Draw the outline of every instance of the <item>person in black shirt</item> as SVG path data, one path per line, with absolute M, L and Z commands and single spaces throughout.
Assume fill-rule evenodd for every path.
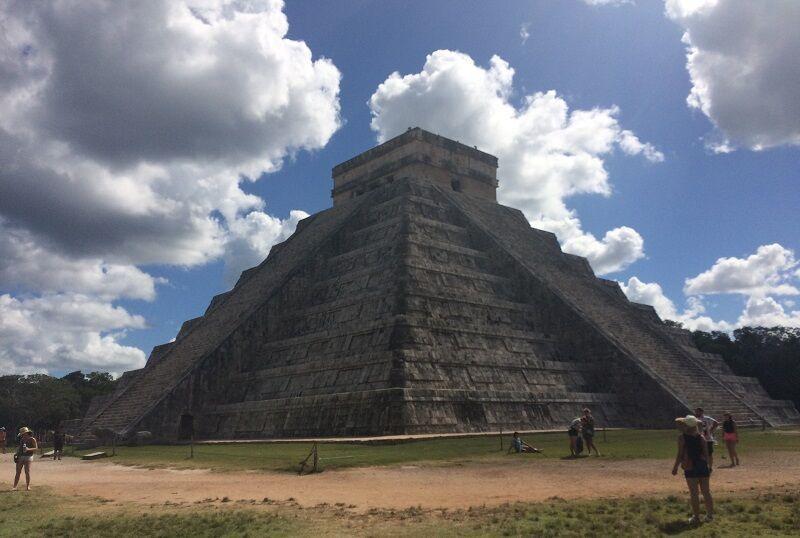
M 693 415 L 676 419 L 676 424 L 681 433 L 678 438 L 678 450 L 672 472 L 673 476 L 677 474 L 679 464 L 683 469 L 685 478 L 690 494 L 690 502 L 693 515 L 689 522 L 694 525 L 700 522 L 700 510 L 699 493 L 702 492 L 706 508 L 705 522 L 713 521 L 713 501 L 710 490 L 710 474 L 708 446 L 704 438 L 700 433 L 699 428 L 700 421 Z

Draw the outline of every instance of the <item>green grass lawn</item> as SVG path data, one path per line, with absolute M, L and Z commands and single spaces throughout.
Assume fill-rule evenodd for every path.
M 505 455 L 505 450 L 500 451 L 500 441 L 498 436 L 482 436 L 456 439 L 446 438 L 377 445 L 334 443 L 322 443 L 318 445 L 322 469 L 421 463 L 446 465 L 452 462 L 489 461 L 511 457 L 531 459 L 548 458 L 564 458 L 568 453 L 568 441 L 566 433 L 543 433 L 522 436 L 527 442 L 544 450 L 543 455 Z M 189 446 L 157 445 L 134 447 L 121 446 L 116 448 L 117 455 L 111 461 L 122 464 L 152 467 L 203 468 L 218 470 L 262 470 L 296 472 L 300 461 L 306 457 L 311 449 L 311 443 L 244 443 L 240 444 L 194 445 L 194 458 L 189 459 Z M 669 430 L 614 430 L 596 436 L 596 442 L 603 456 L 610 459 L 653 458 L 669 458 L 674 457 L 677 432 Z M 800 445 L 800 434 L 754 430 L 741 432 L 740 452 L 744 454 L 767 450 L 797 450 Z M 503 442 L 504 449 L 508 448 L 511 435 L 505 435 Z M 719 456 L 725 455 L 724 445 L 720 444 L 718 451 Z M 110 454 L 112 449 L 104 447 L 106 451 Z
M 101 500 L 55 496 L 42 487 L 29 493 L 0 493 L 0 536 L 93 537 L 149 536 L 202 537 L 293 536 L 523 536 L 561 537 L 654 536 L 674 535 L 706 537 L 800 536 L 800 493 L 784 489 L 775 489 L 744 495 L 719 497 L 716 503 L 716 521 L 696 527 L 689 526 L 686 498 L 673 496 L 655 498 L 584 501 L 551 500 L 541 503 L 520 503 L 491 508 L 476 508 L 465 510 L 373 510 L 363 514 L 334 507 L 300 508 L 292 504 L 259 507 L 243 505 L 177 506 L 118 506 L 105 504 Z

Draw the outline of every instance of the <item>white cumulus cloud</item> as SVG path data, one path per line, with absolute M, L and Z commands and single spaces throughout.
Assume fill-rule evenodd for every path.
M 611 187 L 603 160 L 617 149 L 628 155 L 640 154 L 653 163 L 663 160 L 663 155 L 651 145 L 640 141 L 633 132 L 621 128 L 617 119 L 619 111 L 616 107 L 570 110 L 566 101 L 553 90 L 525 95 L 520 106 L 512 104 L 514 70 L 501 58 L 494 55 L 488 68 L 480 67 L 466 54 L 448 50 L 438 50 L 429 55 L 421 71 L 403 76 L 396 71 L 381 83 L 369 100 L 373 127 L 380 142 L 401 133 L 411 126 L 417 126 L 472 145 L 499 157 L 500 202 L 522 209 L 533 226 L 556 232 L 566 251 L 588 257 L 595 271 L 601 274 L 620 270 L 644 255 L 642 238 L 634 229 L 625 226 L 608 231 L 601 240 L 582 229 L 579 218 L 565 203 L 566 198 L 579 194 L 611 195 Z
M 293 210 L 287 219 L 280 219 L 261 212 L 251 212 L 245 217 L 237 220 L 232 224 L 228 240 L 225 257 L 225 281 L 229 284 L 235 283 L 241 271 L 253 267 L 265 259 L 272 246 L 285 240 L 294 233 L 297 222 L 309 216 L 305 211 Z
M 46 372 L 54 370 L 94 370 L 99 369 L 118 373 L 143 366 L 145 357 L 140 349 L 120 344 L 119 340 L 125 330 L 145 328 L 145 320 L 140 316 L 131 314 L 121 307 L 78 294 L 47 294 L 32 298 L 17 298 L 4 293 L 0 298 L 0 370 L 4 373 L 25 373 Z
M 687 307 L 680 312 L 674 302 L 666 296 L 658 283 L 644 283 L 635 276 L 619 284 L 630 300 L 652 305 L 662 318 L 682 322 L 686 328 L 693 330 L 718 330 L 729 331 L 741 326 L 778 326 L 800 327 L 800 310 L 791 310 L 796 304 L 791 300 L 784 300 L 782 305 L 773 296 L 791 296 L 800 294 L 793 280 L 800 277 L 795 270 L 797 264 L 793 251 L 777 244 L 759 246 L 755 253 L 745 258 L 728 257 L 718 259 L 712 267 L 696 276 L 685 280 L 684 293 L 687 297 Z M 738 295 L 746 297 L 743 310 L 735 322 L 716 321 L 704 314 L 703 295 Z
M 800 310 L 794 310 L 787 312 L 782 305 L 781 305 L 771 297 L 750 297 L 738 321 L 738 326 L 761 326 L 768 327 L 779 326 L 800 327 Z
M 704 113 L 719 130 L 710 145 L 717 151 L 728 152 L 739 146 L 757 150 L 782 145 L 800 145 L 800 101 L 797 97 L 800 80 L 800 32 L 796 31 L 800 23 L 800 3 L 795 0 L 750 1 L 746 0 L 666 0 L 666 15 L 685 30 L 683 40 L 687 48 L 687 69 L 693 86 L 687 99 L 688 105 Z
M 685 281 L 684 292 L 689 295 L 736 293 L 751 296 L 780 295 L 796 295 L 800 292 L 789 280 L 793 278 L 792 271 L 797 265 L 793 252 L 778 244 L 760 246 L 755 253 L 745 258 L 728 257 L 718 259 L 710 269 Z
M 725 321 L 716 321 L 705 315 L 705 307 L 700 298 L 696 297 L 689 297 L 685 308 L 680 312 L 673 301 L 666 296 L 658 283 L 646 283 L 634 276 L 629 278 L 628 282 L 619 282 L 621 289 L 631 301 L 653 306 L 658 314 L 662 319 L 676 321 L 682 323 L 684 327 L 690 330 L 712 331 L 716 330 L 723 331 L 732 330 L 733 326 Z
M 315 58 L 305 42 L 287 37 L 289 26 L 281 0 L 154 0 L 135 2 L 62 0 L 54 3 L 11 0 L 0 4 L 0 292 L 8 292 L 4 309 L 38 330 L 41 347 L 34 336 L 5 350 L 4 360 L 28 367 L 88 364 L 96 358 L 98 367 L 116 363 L 103 355 L 115 349 L 130 365 L 137 362 L 130 349 L 118 343 L 124 332 L 144 325 L 103 323 L 81 328 L 39 316 L 46 302 L 101 304 L 116 313 L 115 298 L 154 299 L 158 280 L 139 268 L 143 263 L 194 266 L 221 258 L 233 266 L 253 259 L 248 250 L 262 254 L 283 235 L 268 223 L 290 229 L 292 218 L 284 223 L 264 212 L 265 201 L 244 191 L 242 184 L 279 169 L 287 156 L 324 147 L 341 124 L 338 100 L 340 73 L 330 59 Z M 52 352 L 61 341 L 70 352 Z M 248 238 L 245 233 L 263 233 L 264 237 Z

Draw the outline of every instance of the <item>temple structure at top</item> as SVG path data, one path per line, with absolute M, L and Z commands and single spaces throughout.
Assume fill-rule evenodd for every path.
M 334 167 L 332 172 L 333 182 L 332 198 L 335 205 L 357 197 L 404 177 L 422 178 L 442 187 L 484 199 L 496 201 L 498 158 L 492 155 L 461 143 L 415 127 L 388 141 Z

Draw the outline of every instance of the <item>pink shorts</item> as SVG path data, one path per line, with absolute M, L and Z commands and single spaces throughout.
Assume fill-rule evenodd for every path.
M 738 441 L 738 437 L 736 433 L 734 432 L 732 433 L 724 433 L 723 437 L 724 441 L 729 442 L 729 441 L 736 442 Z

